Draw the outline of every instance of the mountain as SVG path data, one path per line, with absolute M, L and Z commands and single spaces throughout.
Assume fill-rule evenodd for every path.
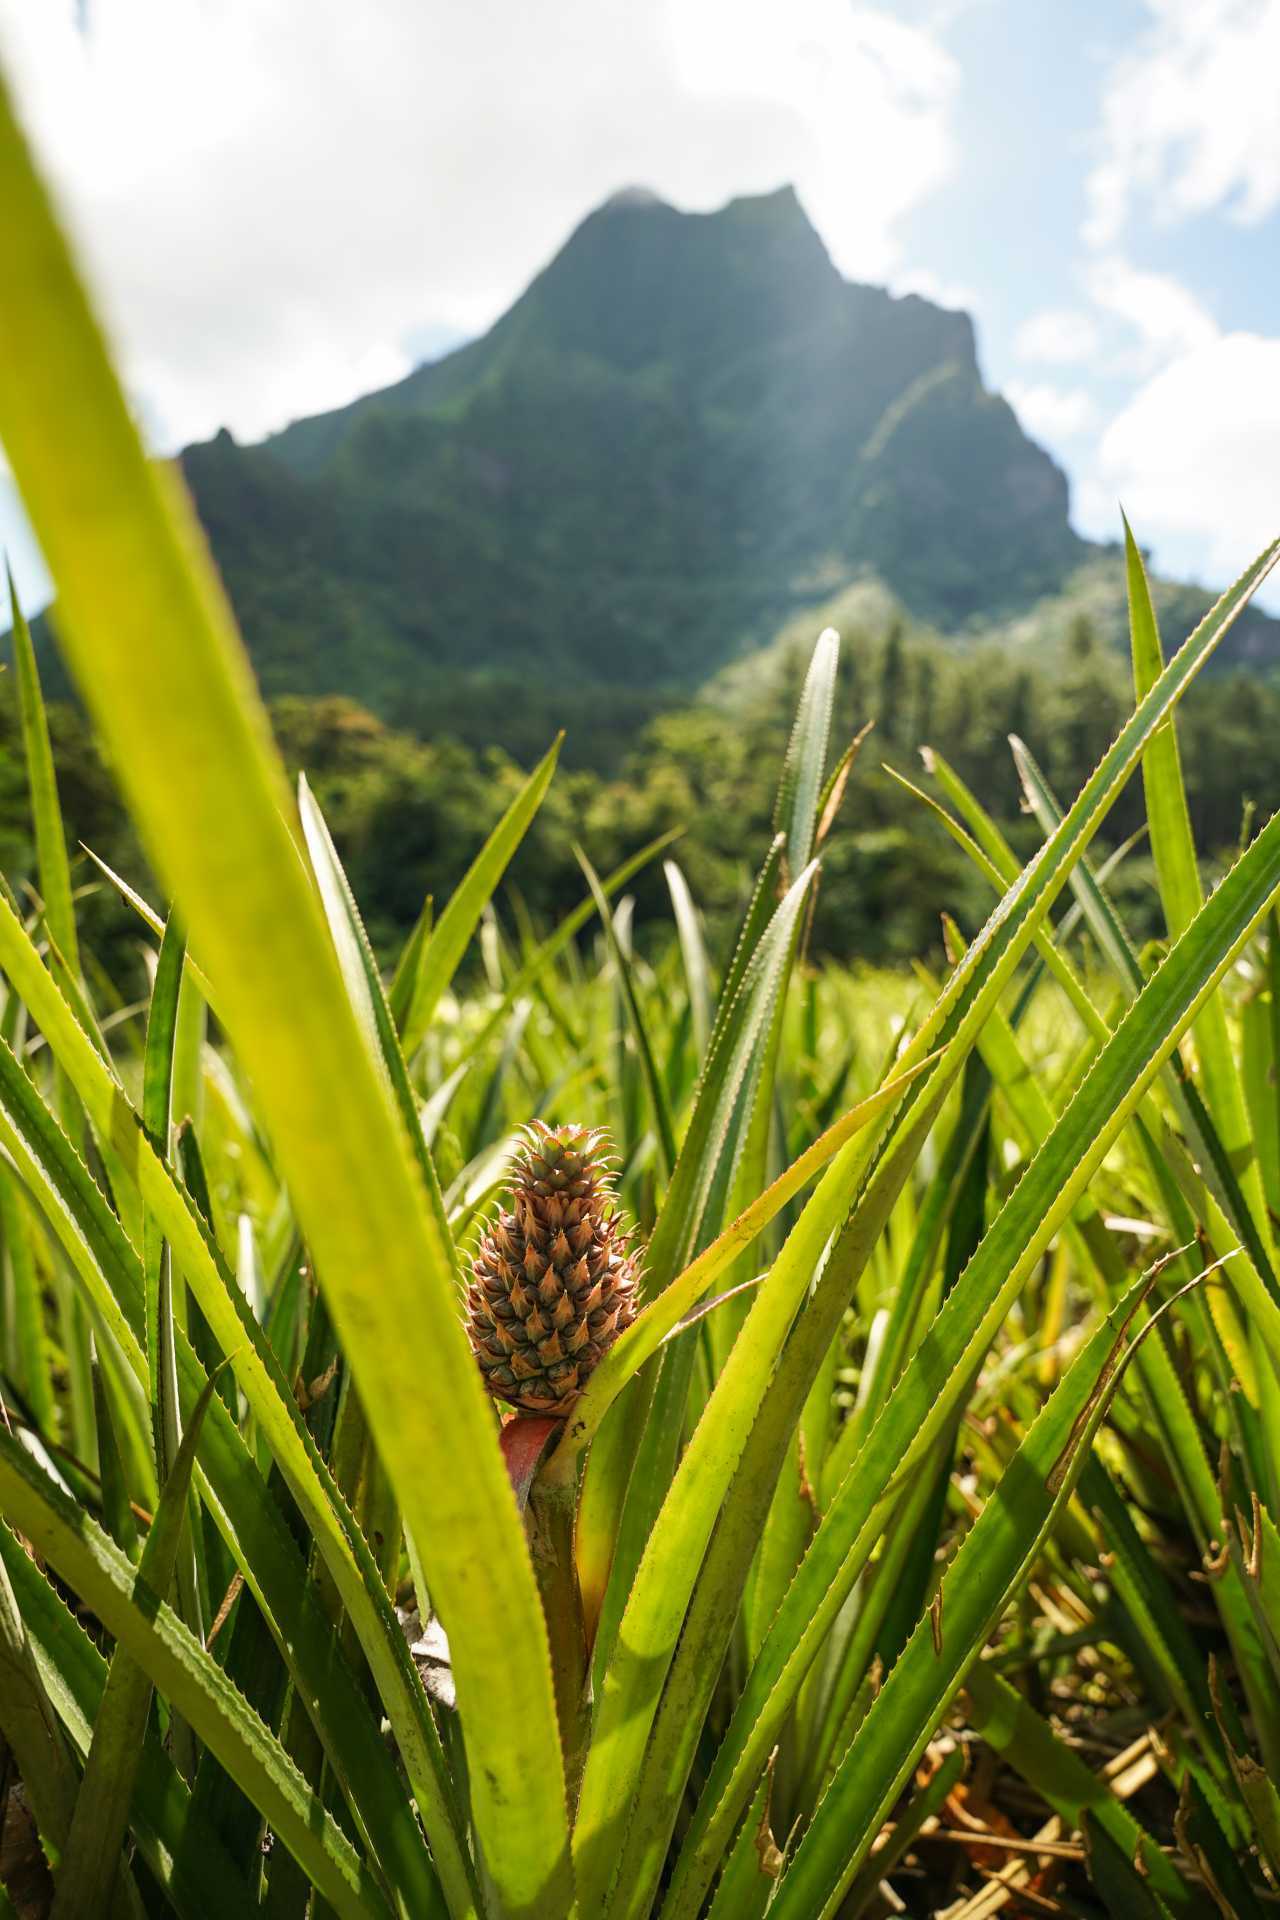
M 1118 605 L 1118 566 L 1070 529 L 1066 478 L 981 378 L 969 316 L 841 278 L 790 188 L 701 215 L 683 213 L 642 190 L 620 193 L 593 213 L 489 333 L 387 389 L 247 447 L 223 432 L 181 459 L 267 694 L 344 692 L 398 724 L 531 751 L 563 723 L 578 757 L 606 765 L 643 720 L 770 640 L 798 611 L 873 577 L 911 617 L 948 634 L 1023 617 L 1100 563 Z

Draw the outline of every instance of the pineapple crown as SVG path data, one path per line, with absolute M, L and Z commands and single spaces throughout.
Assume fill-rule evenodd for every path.
M 611 1186 L 616 1159 L 608 1150 L 608 1135 L 604 1129 L 565 1124 L 554 1128 L 536 1120 L 520 1128 L 521 1143 L 511 1164 L 510 1179 L 513 1192 L 526 1187 L 553 1192 Z

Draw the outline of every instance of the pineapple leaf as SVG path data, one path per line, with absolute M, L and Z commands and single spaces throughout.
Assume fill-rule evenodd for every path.
M 338 1913 L 359 1920 L 392 1912 L 370 1871 L 336 1823 L 303 1782 L 287 1754 L 169 1608 L 154 1595 L 145 1609 L 134 1604 L 135 1570 L 89 1516 L 49 1481 L 16 1441 L 0 1429 L 0 1505 L 11 1520 L 88 1603 L 126 1651 L 147 1672 L 256 1803 Z
M 774 830 L 785 834 L 787 861 L 791 874 L 799 874 L 808 864 L 814 849 L 828 748 L 839 655 L 839 635 L 829 627 L 819 637 L 805 679 L 784 764 L 774 812 Z
M 1024 1569 L 1034 1558 L 1088 1456 L 1118 1378 L 1132 1321 L 1153 1280 L 1150 1273 L 1134 1283 L 1094 1332 L 1031 1427 L 946 1572 L 928 1614 L 921 1618 L 828 1788 L 780 1884 L 774 1908 L 779 1920 L 826 1920 L 870 1850 L 882 1819 L 895 1800 L 953 1691 L 976 1656 Z
M 0 349 L 32 377 L 0 395 L 0 431 L 60 594 L 62 640 L 160 874 L 179 893 L 194 947 L 217 982 L 228 1035 L 252 1063 L 263 1114 L 385 1462 L 421 1555 L 450 1642 L 469 1753 L 472 1805 L 489 1869 L 513 1916 L 572 1904 L 565 1792 L 545 1631 L 529 1557 L 479 1382 L 456 1313 L 452 1272 L 392 1101 L 362 1042 L 314 892 L 288 824 L 291 802 L 228 606 L 175 475 L 148 463 L 72 261 L 6 96 L 0 102 L 0 177 L 9 211 L 10 279 L 27 297 L 0 303 Z M 210 1262 L 198 1224 L 180 1201 L 162 1222 L 217 1337 L 215 1289 L 195 1284 Z M 312 1503 L 308 1517 L 362 1592 L 347 1537 L 327 1500 Z M 262 1356 L 233 1335 L 233 1364 L 267 1406 L 279 1398 Z M 163 1199 L 168 1177 L 140 1135 L 130 1144 L 149 1205 Z M 273 1442 L 294 1462 L 294 1489 L 315 1485 L 297 1436 L 278 1418 Z M 447 1427 L 432 1416 L 420 1392 L 426 1366 L 452 1409 Z
M 152 1698 L 151 1678 L 127 1651 L 117 1646 L 111 1660 L 56 1885 L 51 1920 L 77 1920 L 77 1916 L 108 1912 L 113 1900 Z M 134 1580 L 133 1599 L 136 1610 L 144 1613 L 169 1592 L 177 1572 L 197 1443 L 217 1379 L 208 1379 L 172 1457 Z
M 217 1834 L 194 1805 L 191 1793 L 164 1750 L 153 1721 L 146 1732 L 131 1805 L 131 1826 L 143 1858 L 183 1920 L 240 1920 L 252 1910 L 254 1897 Z M 44 1685 L 72 1748 L 82 1758 L 88 1754 L 107 1679 L 108 1661 L 8 1529 L 0 1529 L 0 1559 L 12 1582 Z
M 402 1036 L 405 1056 L 411 1059 L 424 1037 L 440 999 L 450 984 L 484 910 L 537 811 L 554 775 L 563 734 L 559 736 L 513 800 L 439 917 L 427 938 L 415 974 L 413 996 L 406 1014 Z
M 748 1679 L 681 1852 L 663 1920 L 686 1920 L 696 1907 L 722 1845 L 807 1669 L 881 1531 L 897 1489 L 929 1447 L 967 1386 L 1031 1264 L 1050 1240 L 1187 1025 L 1267 912 L 1280 883 L 1280 814 L 1263 831 L 1135 1001 L 996 1219 L 901 1377 L 826 1512 Z

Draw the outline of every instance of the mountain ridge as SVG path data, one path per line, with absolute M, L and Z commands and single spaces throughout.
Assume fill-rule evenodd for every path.
M 880 579 L 909 616 L 945 634 L 1025 618 L 1106 553 L 1071 529 L 1067 477 L 983 382 L 970 315 L 842 278 L 790 187 L 686 214 L 644 189 L 626 188 L 589 214 L 490 331 L 384 389 L 244 447 L 224 431 L 180 457 L 266 694 L 345 692 L 397 724 L 529 749 L 587 703 L 595 752 L 604 760 L 655 711 L 766 645 L 789 620 L 862 578 Z M 1274 624 L 1253 615 L 1237 655 L 1274 654 Z

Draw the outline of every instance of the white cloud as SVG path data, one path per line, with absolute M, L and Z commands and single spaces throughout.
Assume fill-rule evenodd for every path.
M 1093 262 L 1087 270 L 1088 289 L 1099 308 L 1120 320 L 1137 336 L 1138 345 L 1130 361 L 1138 372 L 1149 372 L 1173 357 L 1208 346 L 1219 335 L 1216 321 L 1193 293 L 1170 275 L 1141 270 L 1114 253 Z
M 928 31 L 894 18 L 885 8 L 839 0 L 706 0 L 673 0 L 668 11 L 680 83 L 703 108 L 721 112 L 729 99 L 746 108 L 742 131 L 760 115 L 759 134 L 780 112 L 789 127 L 783 139 L 793 157 L 790 174 L 837 264 L 851 278 L 884 279 L 897 259 L 895 224 L 946 176 L 952 156 L 947 113 L 959 79 L 957 66 Z M 748 132 L 744 147 L 723 148 L 720 156 L 738 176 L 755 140 Z
M 1242 223 L 1258 222 L 1280 204 L 1280 108 L 1277 103 L 1277 75 L 1280 71 L 1280 0 L 1146 0 L 1153 19 L 1148 31 L 1115 69 L 1105 95 L 1100 156 L 1089 181 L 1088 242 L 1102 248 L 1116 243 L 1134 211 L 1160 223 L 1217 209 Z
M 1084 282 L 1096 314 L 1103 352 L 1094 369 L 1131 390 L 1075 476 L 1076 523 L 1101 538 L 1116 538 L 1121 498 L 1159 564 L 1174 573 L 1215 584 L 1235 576 L 1280 526 L 1280 340 L 1222 330 L 1218 319 L 1181 278 L 1136 267 L 1130 257 L 1139 230 L 1208 215 L 1250 226 L 1280 207 L 1280 120 L 1275 76 L 1280 69 L 1280 0 L 1145 0 L 1150 23 L 1111 70 L 1103 91 L 1096 163 L 1088 181 Z M 1263 601 L 1280 611 L 1280 589 L 1273 588 Z
M 565 0 L 553 10 L 485 0 L 455 6 L 384 0 L 373 10 L 317 0 L 301 14 L 294 0 L 93 0 L 88 37 L 77 32 L 73 0 L 0 0 L 0 40 L 18 97 L 83 243 L 142 409 L 162 441 L 205 436 L 224 423 L 246 438 L 394 379 L 409 368 L 405 342 L 428 324 L 475 332 L 497 315 L 598 200 L 634 181 L 694 209 L 793 180 L 842 271 L 882 278 L 896 262 L 896 223 L 945 176 L 950 160 L 948 112 L 958 75 L 933 37 L 877 8 L 840 0 L 726 1 Z
M 1090 491 L 1095 505 L 1121 498 L 1143 542 L 1154 545 L 1158 562 L 1163 544 L 1175 548 L 1180 569 L 1213 583 L 1233 579 L 1280 530 L 1280 339 L 1233 332 L 1194 349 L 1153 375 L 1109 426 L 1100 443 L 1097 477 Z
M 1034 315 L 1019 328 L 1014 338 L 1014 351 L 1021 359 L 1049 364 L 1069 365 L 1088 361 L 1096 354 L 1099 342 L 1097 325 L 1091 316 L 1081 311 L 1068 309 L 1049 309 Z
M 1090 394 L 1082 388 L 1063 389 L 1050 383 L 1013 381 L 1007 384 L 1004 391 L 1024 427 L 1035 437 L 1052 443 L 1064 438 L 1076 437 L 1092 428 L 1097 420 L 1096 403 Z

